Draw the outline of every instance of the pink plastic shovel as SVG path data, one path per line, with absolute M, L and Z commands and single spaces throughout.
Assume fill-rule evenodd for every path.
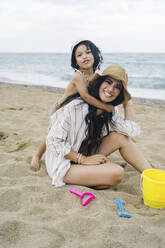
M 79 191 L 73 188 L 71 188 L 69 189 L 70 193 L 72 193 L 80 197 L 80 203 L 84 206 L 85 206 L 93 199 L 95 199 L 95 197 L 93 193 L 88 192 L 82 193 Z M 87 195 L 90 196 L 84 203 L 82 201 L 85 195 L 86 196 Z

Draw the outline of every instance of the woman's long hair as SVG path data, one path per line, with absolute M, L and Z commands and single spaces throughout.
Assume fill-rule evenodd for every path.
M 97 112 L 97 108 L 91 105 L 89 105 L 89 110 L 85 118 L 86 123 L 87 127 L 85 133 L 86 137 L 83 141 L 79 150 L 80 153 L 87 156 L 95 153 L 99 147 L 101 143 L 103 137 L 102 134 L 103 129 L 105 129 L 108 136 L 109 132 L 109 127 L 108 123 L 111 121 L 112 117 L 112 112 L 108 112 L 104 111 L 101 115 L 97 115 L 96 112 Z M 100 97 L 99 96 L 99 91 L 101 84 L 105 81 L 106 77 L 107 76 L 100 76 L 93 82 L 89 85 L 88 90 L 89 94 L 101 101 Z M 108 104 L 115 106 L 120 104 L 124 101 L 123 86 L 119 95 L 114 101 L 107 103 Z M 75 99 L 81 96 L 77 93 L 68 97 L 61 105 L 60 107 L 61 107 L 67 104 L 74 99 Z
M 103 136 L 103 129 L 105 129 L 107 134 L 106 135 L 110 134 L 109 133 L 109 125 L 108 125 L 112 118 L 112 112 L 108 112 L 104 111 L 101 115 L 97 115 L 96 112 L 97 112 L 97 108 L 91 105 L 89 105 L 89 111 L 85 118 L 85 119 L 87 126 L 86 133 L 86 137 L 82 143 L 79 152 L 87 156 L 95 153 L 98 149 L 101 143 Z M 102 76 L 98 78 L 92 83 L 91 83 L 88 89 L 90 95 L 101 101 L 100 97 L 99 96 L 99 90 L 102 83 L 106 80 L 106 76 Z M 114 106 L 118 105 L 123 102 L 124 98 L 123 90 L 123 86 L 119 95 L 119 96 L 113 101 L 106 104 L 110 104 Z

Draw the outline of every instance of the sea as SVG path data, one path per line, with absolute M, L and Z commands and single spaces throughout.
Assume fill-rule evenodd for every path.
M 49 86 L 57 88 L 63 88 L 65 89 L 71 78 L 74 72 L 70 64 L 70 54 L 66 53 L 0 53 L 0 83 L 5 83 L 25 85 L 42 86 Z M 126 70 L 129 78 L 128 83 L 128 88 L 133 97 L 155 99 L 161 100 L 165 100 L 165 53 L 103 53 L 103 63 L 100 70 L 100 74 L 108 65 L 119 65 L 123 66 Z

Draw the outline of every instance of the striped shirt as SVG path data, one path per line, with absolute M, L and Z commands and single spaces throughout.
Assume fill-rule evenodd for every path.
M 63 179 L 65 175 L 69 169 L 71 165 L 71 161 L 66 159 L 65 156 L 70 153 L 71 149 L 78 152 L 82 142 L 85 137 L 85 132 L 86 128 L 85 117 L 88 112 L 88 104 L 84 102 L 81 98 L 77 98 L 55 112 L 51 117 L 51 126 L 48 134 L 46 140 L 46 154 L 45 158 L 47 171 L 49 175 L 52 179 L 52 184 L 57 187 L 65 185 Z M 129 120 L 125 120 L 119 113 L 116 106 L 112 114 L 112 119 L 109 125 L 109 130 L 119 132 L 127 136 L 134 137 L 140 134 L 140 127 L 134 122 Z M 102 130 L 103 136 L 107 135 L 106 129 Z

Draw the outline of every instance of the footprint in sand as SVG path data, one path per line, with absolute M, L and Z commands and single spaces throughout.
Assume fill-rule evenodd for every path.
M 26 149 L 29 145 L 28 143 L 21 142 L 14 145 L 16 146 L 14 147 L 13 148 L 8 151 L 10 152 L 18 152 L 18 151 Z
M 4 108 L 0 110 L 4 111 L 9 110 L 15 111 L 16 109 L 16 111 L 19 110 L 17 111 L 23 110 L 23 107 L 19 107 L 15 108 L 14 107 L 10 107 L 8 108 Z
M 8 138 L 8 134 L 4 132 L 1 131 L 0 134 L 0 141 L 2 140 L 6 140 L 4 139 Z

